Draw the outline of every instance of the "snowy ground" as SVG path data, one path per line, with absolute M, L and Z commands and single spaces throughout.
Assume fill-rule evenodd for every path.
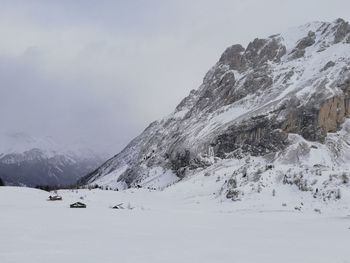
M 340 209 L 327 209 L 323 206 L 321 214 L 315 213 L 312 208 L 301 211 L 294 210 L 294 206 L 304 197 L 299 195 L 290 195 L 298 197 L 289 198 L 260 194 L 260 200 L 247 200 L 240 202 L 225 201 L 207 194 L 211 189 L 200 191 L 202 181 L 179 183 L 162 192 L 150 191 L 142 189 L 119 192 L 98 190 L 60 191 L 64 201 L 50 202 L 46 201 L 49 194 L 42 191 L 26 188 L 0 187 L 0 263 L 20 262 L 33 263 L 48 262 L 52 263 L 61 262 L 124 262 L 148 262 L 152 263 L 177 262 L 204 263 L 235 262 L 270 263 L 274 262 L 341 263 L 350 262 L 350 212 L 339 204 L 333 204 Z M 88 205 L 86 209 L 69 209 L 69 204 L 80 200 Z M 122 202 L 125 208 L 129 205 L 135 209 L 114 210 L 109 207 Z M 281 206 L 281 198 L 286 199 L 287 207 Z

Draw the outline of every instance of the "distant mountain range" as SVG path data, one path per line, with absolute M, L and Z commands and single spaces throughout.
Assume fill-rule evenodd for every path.
M 78 179 L 83 176 L 92 171 L 102 163 L 103 158 L 89 150 L 72 150 L 66 149 L 54 141 L 50 138 L 35 138 L 22 133 L 13 133 L 9 134 L 0 134 L 0 178 L 8 185 L 34 186 L 41 185 L 64 185 L 75 184 Z

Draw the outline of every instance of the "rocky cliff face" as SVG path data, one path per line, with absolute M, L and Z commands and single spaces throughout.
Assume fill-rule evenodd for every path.
M 309 171 L 321 166 L 330 167 L 335 165 L 346 170 L 347 154 L 338 148 L 346 148 L 347 138 L 344 134 L 344 124 L 350 113 L 350 25 L 341 18 L 332 23 L 320 22 L 310 23 L 264 39 L 255 39 L 245 48 L 240 45 L 234 45 L 226 49 L 216 64 L 207 73 L 200 88 L 193 91 L 179 104 L 174 112 L 162 120 L 153 123 L 138 137 L 131 142 L 124 150 L 81 181 L 82 184 L 104 184 L 119 188 L 131 187 L 138 185 L 164 187 L 185 177 L 197 174 L 231 160 L 245 160 L 238 166 L 232 167 L 232 180 L 237 181 L 238 171 L 249 170 L 253 166 L 246 164 L 258 159 L 262 168 L 268 163 L 273 165 L 284 164 L 300 168 L 300 161 Z M 316 148 L 320 154 L 327 154 L 327 161 L 318 159 L 310 160 Z M 225 189 L 232 189 L 232 184 L 225 182 Z M 284 171 L 275 172 L 276 177 L 280 174 L 291 174 Z M 338 132 L 337 138 L 329 134 Z M 260 182 L 256 175 L 253 182 Z M 244 179 L 246 183 L 251 181 Z

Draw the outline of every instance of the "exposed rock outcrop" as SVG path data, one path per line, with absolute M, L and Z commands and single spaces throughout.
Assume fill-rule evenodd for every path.
M 243 55 L 245 50 L 239 43 L 238 45 L 234 45 L 226 49 L 224 53 L 222 55 L 219 61 L 220 63 L 224 64 L 229 65 L 230 69 L 240 71 L 244 68 L 245 68 L 246 63 L 245 59 Z
M 316 43 L 315 42 L 316 36 L 315 32 L 311 31 L 309 31 L 307 36 L 302 39 L 298 42 L 296 46 L 291 53 L 291 58 L 293 59 L 297 59 L 303 57 L 305 53 L 305 49 L 308 47 L 309 47 Z
M 343 19 L 339 19 L 336 21 L 334 39 L 334 43 L 339 43 L 345 40 L 346 40 L 347 43 L 349 43 L 350 31 L 350 27 L 349 23 L 343 20 Z

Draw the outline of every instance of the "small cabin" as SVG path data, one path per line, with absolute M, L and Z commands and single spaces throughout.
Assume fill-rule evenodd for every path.
M 62 197 L 57 195 L 53 196 L 49 196 L 49 199 L 47 200 L 52 201 L 61 201 L 62 199 Z
M 71 203 L 70 208 L 86 208 L 86 204 L 79 202 L 77 202 L 72 204 Z
M 123 205 L 122 207 L 123 203 L 119 203 L 121 204 L 118 204 L 112 207 L 112 209 L 124 209 Z

